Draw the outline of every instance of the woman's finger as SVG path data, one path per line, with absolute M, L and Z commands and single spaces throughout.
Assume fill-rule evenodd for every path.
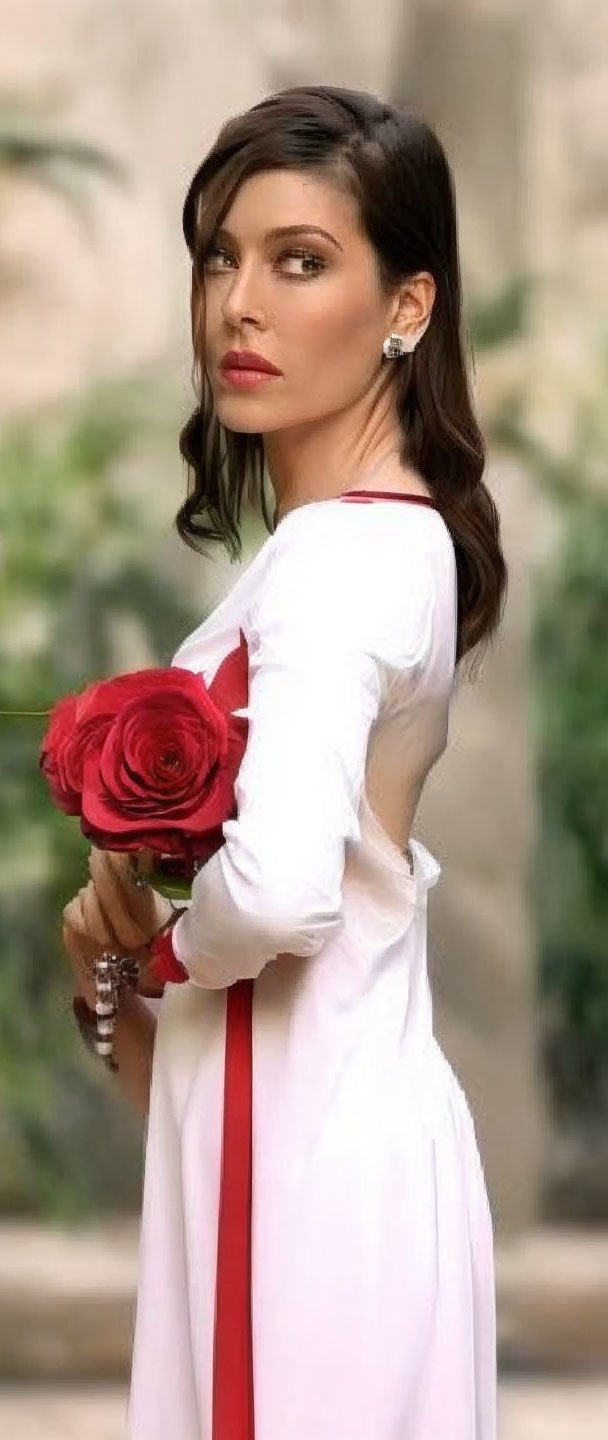
M 115 917 L 114 929 L 118 930 L 118 915 L 111 907 L 121 905 L 139 928 L 140 943 L 148 943 L 171 916 L 173 908 L 169 899 L 153 887 L 139 888 L 134 885 L 133 872 L 128 856 L 119 852 L 98 851 L 90 856 L 90 868 L 101 903 L 110 920 Z
M 91 967 L 94 960 L 106 946 L 101 944 L 88 930 L 83 908 L 83 892 L 79 891 L 72 901 L 63 910 L 63 927 L 68 930 L 71 949 L 70 953 L 74 953 L 85 963 Z
M 99 952 L 87 936 L 83 928 L 82 915 L 79 920 L 79 906 L 73 901 L 65 909 L 62 931 L 62 941 L 64 949 L 72 965 L 79 993 L 83 994 L 90 1008 L 95 1008 L 96 990 L 94 971 L 94 958 Z M 69 914 L 73 919 L 67 918 Z
M 111 851 L 91 851 L 90 868 L 95 880 L 102 888 L 105 884 L 106 890 L 101 890 L 100 899 L 106 894 L 109 903 L 111 894 L 125 913 L 136 924 L 143 935 L 147 938 L 155 931 L 155 908 L 151 888 L 140 887 L 135 884 L 135 877 L 131 854 Z
M 72 930 L 78 933 L 86 933 L 86 928 L 82 912 L 80 891 L 66 905 L 63 910 L 63 920 Z
M 149 939 L 166 920 L 172 912 L 171 902 L 151 885 L 140 886 L 135 883 L 136 875 L 132 861 L 133 855 L 115 851 L 101 852 L 117 879 L 126 905 L 133 918 Z M 140 853 L 151 866 L 155 852 L 144 848 Z
M 87 932 L 103 947 L 112 946 L 117 943 L 117 937 L 104 912 L 99 899 L 94 883 L 91 879 L 80 892 L 82 913 Z
M 129 881 L 120 877 L 106 853 L 93 848 L 89 858 L 89 865 L 93 882 L 102 908 L 120 944 L 130 950 L 138 949 L 149 940 L 154 930 L 154 924 L 150 917 L 151 906 L 148 900 L 147 906 L 147 923 L 143 923 L 146 912 L 141 913 L 143 906 L 139 905 L 140 915 L 134 915 L 135 904 L 128 890 Z

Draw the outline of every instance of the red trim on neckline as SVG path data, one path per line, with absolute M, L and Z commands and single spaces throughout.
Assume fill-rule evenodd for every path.
M 413 502 L 437 508 L 436 502 L 429 496 L 408 492 L 397 492 L 367 489 L 362 489 L 343 492 L 339 499 L 363 500 L 384 499 Z

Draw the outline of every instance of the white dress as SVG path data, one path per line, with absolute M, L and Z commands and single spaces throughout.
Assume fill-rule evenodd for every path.
M 410 838 L 409 857 L 388 838 L 366 796 L 369 744 L 389 746 L 417 801 L 425 775 L 446 746 L 456 640 L 456 568 L 451 533 L 434 506 L 371 490 L 345 496 L 306 504 L 287 513 L 214 611 L 180 646 L 171 663 L 200 672 L 207 683 L 244 632 L 249 659 L 248 737 L 236 787 L 237 817 L 223 824 L 224 844 L 198 874 L 189 903 L 174 930 L 173 947 L 191 979 L 167 986 L 159 1009 L 146 1140 L 137 1302 L 127 1428 L 129 1440 L 253 1440 L 253 1427 L 213 1423 L 214 1332 L 228 986 L 252 981 L 252 1190 L 249 1239 L 255 1440 L 495 1440 L 497 1380 L 493 1225 L 475 1128 L 464 1091 L 435 1037 L 427 967 L 427 893 L 442 873 L 438 861 L 418 839 Z

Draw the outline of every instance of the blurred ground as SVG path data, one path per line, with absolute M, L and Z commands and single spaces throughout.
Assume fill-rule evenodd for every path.
M 124 1440 L 130 1359 L 137 1279 L 138 1216 L 126 1216 L 96 1224 L 56 1228 L 19 1221 L 0 1223 L 0 1433 L 21 1440 L 73 1440 L 86 1434 L 88 1440 Z M 538 1229 L 495 1245 L 499 1371 L 499 1440 L 600 1440 L 608 1436 L 608 1232 L 572 1228 Z
M 0 1383 L 33 1382 L 122 1384 L 129 1374 L 137 1283 L 139 1217 L 128 1216 L 61 1228 L 20 1221 L 0 1223 Z M 608 1380 L 608 1231 L 569 1227 L 540 1227 L 507 1239 L 495 1240 L 498 1360 L 503 1373 L 579 1375 L 595 1370 Z
M 608 1424 L 608 1379 L 575 1381 L 504 1377 L 499 1388 L 499 1417 L 498 1440 L 573 1440 L 606 1440 Z M 11 1387 L 0 1390 L 0 1432 L 17 1440 L 78 1440 L 86 1434 L 87 1440 L 124 1440 L 127 1387 L 44 1388 Z

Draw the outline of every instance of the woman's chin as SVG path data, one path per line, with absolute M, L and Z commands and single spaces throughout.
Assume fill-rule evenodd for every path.
M 218 421 L 225 429 L 244 434 L 253 434 L 268 430 L 277 428 L 276 418 L 271 412 L 271 407 L 262 405 L 251 405 L 251 399 L 244 403 L 240 398 L 227 400 L 223 395 L 221 398 L 215 397 L 214 411 Z

